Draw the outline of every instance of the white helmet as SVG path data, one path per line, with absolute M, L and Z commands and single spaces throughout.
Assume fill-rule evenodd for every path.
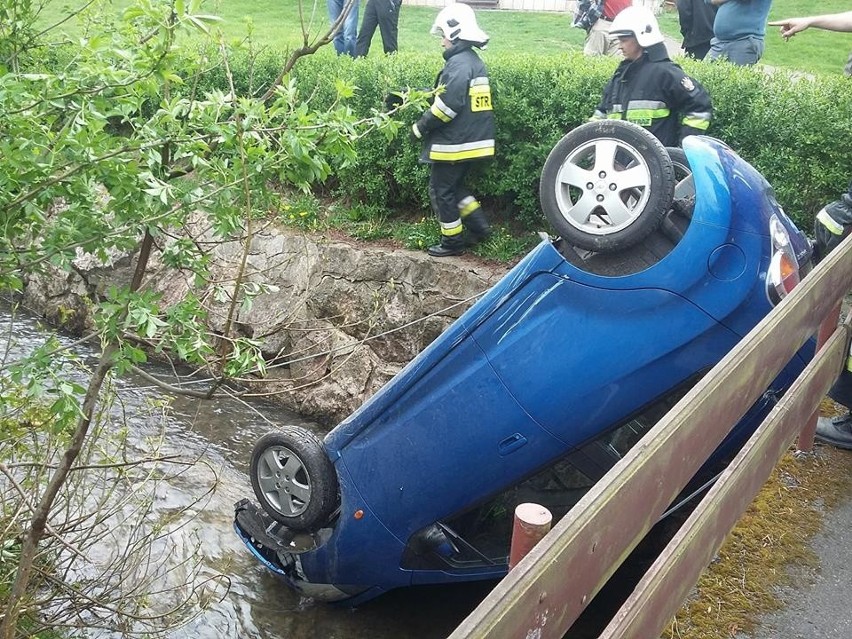
M 664 42 L 664 37 L 660 30 L 655 16 L 649 8 L 642 6 L 628 6 L 616 15 L 611 25 L 609 33 L 613 36 L 630 36 L 635 37 L 639 45 L 644 48 Z
M 437 35 L 442 35 L 452 42 L 463 40 L 483 45 L 488 42 L 489 36 L 478 26 L 473 9 L 469 5 L 459 2 L 454 2 L 441 10 L 437 16 L 432 26 L 431 33 Z

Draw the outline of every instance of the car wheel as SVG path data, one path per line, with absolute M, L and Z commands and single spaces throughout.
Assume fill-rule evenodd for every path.
M 675 180 L 674 199 L 676 200 L 694 196 L 694 186 L 691 178 L 692 172 L 686 155 L 682 148 L 678 147 L 665 147 L 673 165 Z
M 674 193 L 675 178 L 673 166 L 664 146 L 650 133 L 638 125 L 618 120 L 600 120 L 579 126 L 563 137 L 550 152 L 543 169 L 540 184 L 540 197 L 543 210 L 549 222 L 563 239 L 580 248 L 597 252 L 609 252 L 625 249 L 638 243 L 656 229 L 671 206 Z
M 255 494 L 261 505 L 272 518 L 291 529 L 300 531 L 316 529 L 324 525 L 339 503 L 337 474 L 324 449 L 322 442 L 310 432 L 298 427 L 285 427 L 281 430 L 264 435 L 256 442 L 251 455 L 250 478 Z

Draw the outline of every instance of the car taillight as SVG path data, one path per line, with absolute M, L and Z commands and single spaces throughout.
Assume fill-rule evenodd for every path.
M 787 229 L 781 222 L 776 215 L 772 215 L 770 219 L 771 256 L 766 282 L 768 298 L 773 305 L 778 304 L 800 282 L 800 270 L 798 262 L 794 253 Z

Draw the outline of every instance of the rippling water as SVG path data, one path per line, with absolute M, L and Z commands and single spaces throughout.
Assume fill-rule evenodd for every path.
M 389 593 L 356 610 L 305 600 L 281 583 L 249 554 L 232 530 L 233 504 L 243 497 L 254 497 L 247 474 L 253 442 L 272 428 L 266 420 L 282 423 L 299 423 L 323 435 L 321 428 L 283 409 L 264 404 L 252 404 L 252 411 L 234 400 L 201 400 L 173 395 L 164 448 L 206 461 L 171 479 L 157 495 L 156 508 L 165 512 L 191 502 L 211 484 L 213 468 L 219 480 L 211 497 L 204 502 L 190 528 L 176 532 L 187 539 L 176 539 L 176 547 L 191 550 L 193 535 L 202 541 L 204 574 L 226 573 L 232 582 L 227 596 L 170 636 L 179 639 L 229 638 L 256 639 L 390 639 L 446 637 L 487 593 L 492 584 L 465 584 L 456 586 L 410 588 Z M 146 425 L 142 408 L 152 398 L 163 398 L 166 393 L 140 378 L 126 377 L 119 382 L 119 396 L 130 419 L 135 438 L 150 434 L 151 424 Z M 47 334 L 32 317 L 17 316 L 12 331 L 12 358 L 42 342 Z M 0 306 L 0 342 L 9 340 L 9 310 Z M 152 365 L 147 372 L 156 375 L 166 372 Z M 78 348 L 81 357 L 92 353 Z

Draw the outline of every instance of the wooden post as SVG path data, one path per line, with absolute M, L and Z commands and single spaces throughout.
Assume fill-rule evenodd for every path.
M 540 505 L 532 503 L 522 503 L 516 507 L 515 512 L 509 560 L 509 569 L 514 568 L 520 561 L 551 529 L 552 515 L 548 509 Z
M 839 320 L 841 308 L 839 303 L 824 319 L 819 328 L 817 335 L 816 351 L 819 351 L 837 328 Z M 817 410 L 812 414 L 807 423 L 800 432 L 797 442 L 797 449 L 804 452 L 809 452 L 813 450 L 814 437 L 819 415 L 819 407 Z

